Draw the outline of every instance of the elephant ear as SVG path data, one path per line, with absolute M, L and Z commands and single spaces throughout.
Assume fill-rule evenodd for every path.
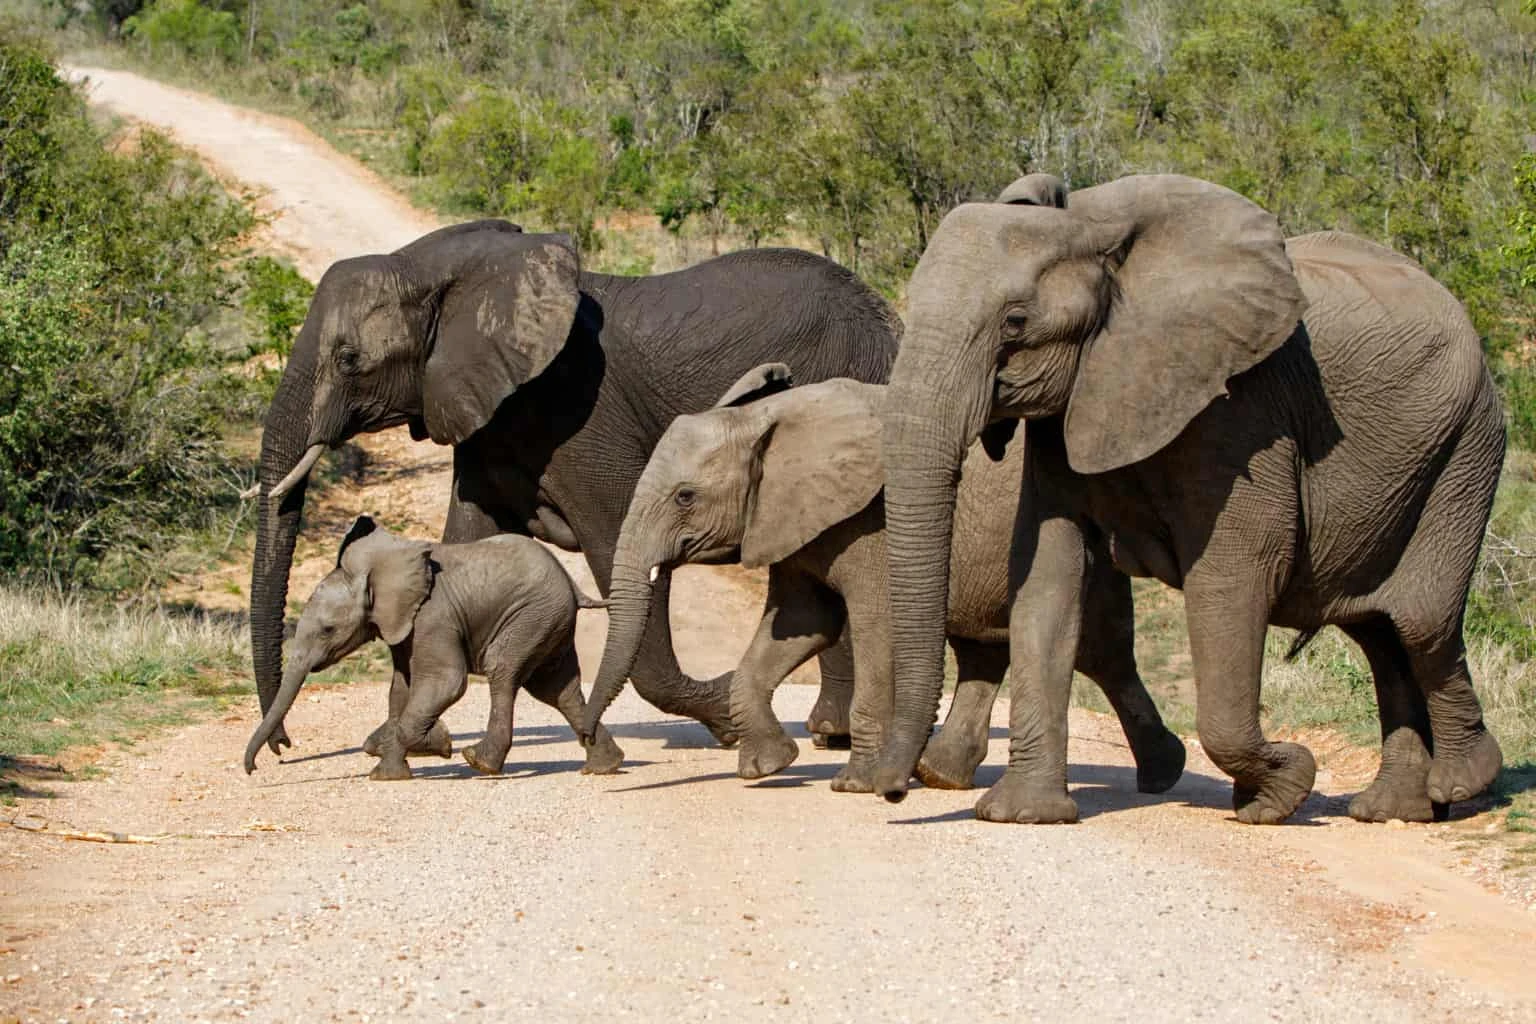
M 1089 232 L 1112 271 L 1118 293 L 1103 327 L 1082 351 L 1065 421 L 1065 439 L 1070 465 L 1080 474 L 1103 472 L 1141 461 L 1166 446 L 1215 398 L 1225 393 L 1227 380 L 1260 362 L 1291 337 L 1307 304 L 1286 252 L 1284 235 L 1275 217 L 1235 192 L 1207 182 L 1175 175 L 1135 176 L 1073 193 L 1071 212 L 1097 224 Z
M 788 389 L 793 383 L 790 369 L 787 364 L 776 362 L 763 364 L 750 370 L 734 383 L 715 403 L 715 409 L 743 405 Z
M 386 643 L 392 646 L 402 642 L 413 632 L 415 616 L 431 592 L 434 584 L 434 571 L 430 544 L 395 537 L 382 530 L 378 530 L 351 545 L 342 553 L 341 566 L 349 575 L 367 580 L 369 617 Z
M 436 295 L 436 324 L 423 382 L 423 420 L 427 435 L 440 444 L 458 444 L 485 425 L 508 395 L 543 371 L 565 345 L 580 301 L 578 257 L 569 238 L 563 235 L 528 235 L 503 222 L 489 222 L 495 226 L 443 235 L 426 237 L 397 254 L 421 266 Z
M 862 511 L 885 486 L 881 451 L 881 403 L 884 387 L 840 378 L 792 390 L 754 405 L 762 431 L 756 442 L 755 485 L 750 496 L 741 550 L 742 565 L 755 568 L 782 561 L 836 524 Z

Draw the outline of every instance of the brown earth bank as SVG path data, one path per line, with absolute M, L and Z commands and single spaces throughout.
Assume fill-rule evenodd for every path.
M 1536 1020 L 1536 898 L 1529 877 L 1491 870 L 1479 839 L 1495 820 L 1487 813 L 1432 827 L 1366 827 L 1343 817 L 1345 797 L 1370 776 L 1371 757 L 1336 750 L 1311 799 L 1286 828 L 1240 828 L 1230 817 L 1230 786 L 1192 744 L 1187 777 L 1162 797 L 1136 795 L 1129 754 L 1111 719 L 1074 710 L 1071 781 L 1085 820 L 1076 827 L 1001 827 L 973 820 L 975 794 L 918 790 L 899 807 L 827 787 L 845 754 L 813 750 L 800 727 L 801 759 L 782 775 L 749 785 L 734 777 L 736 754 L 713 747 L 703 728 L 661 715 L 627 692 L 608 717 L 629 758 L 620 776 L 581 777 L 581 749 L 550 709 L 525 701 L 506 776 L 478 778 L 459 760 L 417 759 L 410 783 L 370 783 L 359 740 L 384 716 L 385 680 L 368 674 L 354 685 L 310 690 L 288 718 L 297 745 L 247 778 L 238 763 L 255 718 L 255 697 L 219 716 L 104 755 L 92 779 L 64 783 L 41 775 L 0 827 L 0 1020 L 590 1020 L 603 1015 L 636 1019 L 1145 1020 Z M 313 275 L 338 257 L 393 248 L 434 224 L 302 127 L 124 73 L 83 69 L 96 103 L 171 131 L 227 178 L 264 192 L 272 243 Z M 300 599 L 330 565 L 341 529 L 362 510 L 415 535 L 434 536 L 446 507 L 448 452 L 393 432 L 362 438 L 308 521 L 292 588 Z M 760 598 L 760 576 L 701 568 L 680 574 L 673 624 L 682 661 L 697 674 L 728 669 L 746 644 Z M 248 566 L 239 562 L 180 587 L 180 598 L 241 610 Z M 484 728 L 487 690 L 477 683 L 446 718 L 460 746 Z M 582 613 L 578 645 L 585 668 L 596 669 L 606 619 L 601 611 Z M 786 722 L 802 722 L 815 690 L 786 685 L 776 704 Z M 999 706 L 983 783 L 997 779 L 1006 756 L 1006 710 Z M 562 558 L 590 592 L 579 557 Z

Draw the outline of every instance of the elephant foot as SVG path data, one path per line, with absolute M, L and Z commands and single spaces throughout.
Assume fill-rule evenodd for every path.
M 1010 768 L 997 783 L 976 803 L 975 812 L 978 819 L 995 822 L 1044 824 L 1073 823 L 1078 820 L 1078 807 L 1060 782 L 1042 783 Z
M 466 762 L 479 773 L 490 775 L 498 775 L 502 773 L 505 761 L 505 752 L 499 757 L 491 756 L 489 751 L 485 750 L 482 741 L 462 748 L 461 755 Z
M 452 756 L 452 735 L 440 721 L 434 724 L 423 741 L 411 747 L 406 753 L 411 754 L 435 755 L 446 759 Z M 363 742 L 362 749 L 365 754 L 376 757 L 381 756 L 383 748 L 385 730 L 392 727 L 393 721 L 386 721 L 374 730 Z
M 829 786 L 834 792 L 867 794 L 874 792 L 874 780 L 876 764 L 875 759 L 854 757 L 832 780 Z
M 401 781 L 408 780 L 413 776 L 410 769 L 403 757 L 396 761 L 386 760 L 381 760 L 369 774 L 369 779 L 373 781 Z
M 798 756 L 798 745 L 788 736 L 780 731 L 779 735 L 763 738 L 749 735 L 743 739 L 740 747 L 738 761 L 738 776 L 744 779 L 756 779 L 779 772 L 794 762 Z
M 1376 778 L 1366 790 L 1356 795 L 1349 804 L 1348 812 L 1351 817 L 1362 822 L 1383 822 L 1393 820 L 1424 822 L 1442 819 L 1449 806 L 1432 802 L 1427 794 L 1427 781 L 1431 758 L 1421 738 L 1410 728 L 1400 728 L 1387 737 L 1382 746 L 1382 762 Z
M 586 761 L 581 770 L 581 774 L 600 775 L 616 773 L 621 767 L 624 756 L 622 749 L 618 746 L 606 729 L 600 727 L 596 738 L 592 745 L 587 748 Z
M 1316 772 L 1314 757 L 1306 747 L 1292 743 L 1267 743 L 1263 753 L 1264 774 L 1255 779 L 1246 777 L 1234 779 L 1233 807 L 1237 819 L 1244 824 L 1278 824 L 1284 821 L 1306 800 L 1312 789 Z
M 1498 743 L 1491 734 L 1484 729 L 1463 754 L 1438 754 L 1434 757 L 1428 774 L 1427 787 L 1428 796 L 1433 801 L 1447 804 L 1470 799 L 1483 792 L 1496 778 L 1502 766 L 1502 753 Z
M 1137 788 L 1139 792 L 1149 794 L 1162 793 L 1173 787 L 1182 776 L 1186 760 L 1186 749 L 1181 738 L 1164 728 L 1157 731 L 1151 738 L 1131 743 L 1137 770 Z
M 959 732 L 946 726 L 929 740 L 914 772 L 922 783 L 929 788 L 949 790 L 964 790 L 973 788 L 976 770 L 985 758 L 986 750 L 985 738 L 978 745 L 970 735 L 961 736 Z
M 845 702 L 836 699 L 824 690 L 820 694 L 805 723 L 805 727 L 810 734 L 814 746 L 819 749 L 851 749 L 851 730 L 848 707 Z

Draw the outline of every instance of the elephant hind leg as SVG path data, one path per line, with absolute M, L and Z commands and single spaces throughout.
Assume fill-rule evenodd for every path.
M 1371 785 L 1350 801 L 1349 814 L 1359 821 L 1380 822 L 1396 819 L 1406 821 L 1427 821 L 1443 818 L 1446 806 L 1432 804 L 1426 791 L 1432 743 L 1426 702 L 1414 682 L 1408 656 L 1391 622 L 1384 615 L 1340 627 L 1360 646 L 1370 664 L 1378 702 L 1382 739 L 1381 765 Z
M 1426 786 L 1430 799 L 1440 804 L 1472 799 L 1491 784 L 1502 766 L 1502 752 L 1486 726 L 1467 664 L 1462 629 L 1466 602 L 1491 508 L 1503 454 L 1503 437 L 1496 399 L 1489 393 L 1485 408 L 1465 425 L 1431 490 L 1412 536 L 1383 592 L 1383 606 L 1402 641 L 1413 677 L 1427 706 L 1433 755 Z
M 527 682 L 527 689 L 536 699 L 558 710 L 575 732 L 581 728 L 586 706 L 581 687 L 580 667 L 574 647 L 566 646 L 562 651 L 542 665 Z M 622 764 L 624 755 L 605 725 L 599 724 L 592 743 L 586 750 L 586 760 L 581 770 L 582 774 L 611 774 L 618 771 Z
M 1007 644 L 992 644 L 952 636 L 949 641 L 956 657 L 957 679 L 955 691 L 942 728 L 928 742 L 916 768 L 917 777 L 929 788 L 960 790 L 973 788 L 975 773 L 987 754 L 993 706 L 1008 666 Z

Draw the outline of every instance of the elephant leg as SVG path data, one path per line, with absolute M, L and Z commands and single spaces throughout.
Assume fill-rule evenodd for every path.
M 1407 821 L 1427 821 L 1443 819 L 1449 807 L 1431 803 L 1427 790 L 1432 742 L 1427 705 L 1413 681 L 1408 657 L 1390 621 L 1383 617 L 1340 627 L 1361 647 L 1371 667 L 1378 703 L 1382 737 L 1381 765 L 1373 783 L 1350 801 L 1349 816 L 1361 821 L 1380 822 L 1396 819 Z
M 585 701 L 582 693 L 580 668 L 575 648 L 567 646 L 563 651 L 540 667 L 528 681 L 527 689 L 536 699 L 558 710 L 575 732 L 580 728 L 585 710 Z M 581 770 L 582 774 L 613 774 L 622 766 L 623 752 L 606 727 L 599 723 L 593 742 L 586 750 L 586 760 Z
M 1018 582 L 1010 618 L 1011 703 L 1009 762 L 1003 776 L 976 804 L 977 817 L 991 822 L 1060 823 L 1077 821 L 1078 808 L 1067 792 L 1067 719 L 1073 671 L 1081 623 L 1085 541 L 1080 524 L 1067 515 L 1048 515 L 1042 507 L 1039 520 L 1029 513 L 1019 515 L 1010 560 L 1010 577 Z
M 1259 705 L 1264 642 L 1271 608 L 1271 589 L 1262 578 L 1245 577 L 1229 568 L 1186 579 L 1185 600 L 1192 657 L 1197 686 L 1197 724 L 1200 741 L 1213 762 L 1234 780 L 1234 810 L 1239 821 L 1249 824 L 1278 824 L 1299 808 L 1311 791 L 1315 776 L 1315 762 L 1309 750 L 1300 744 L 1266 741 L 1260 726 Z
M 375 757 L 379 756 L 383 734 L 399 719 L 406 706 L 410 693 L 409 659 L 411 641 L 409 637 L 391 649 L 393 670 L 388 700 L 388 718 L 365 739 L 362 749 L 365 754 Z M 427 754 L 447 758 L 452 756 L 452 738 L 446 727 L 436 722 L 420 748 L 409 749 L 407 754 Z
M 732 674 L 728 673 L 709 679 L 695 679 L 684 673 L 677 661 L 672 644 L 670 622 L 670 575 L 662 574 L 653 587 L 653 599 L 644 635 L 630 678 L 640 696 L 663 712 L 692 718 L 704 725 L 724 747 L 735 745 L 739 737 L 732 724 L 731 703 Z
M 732 677 L 731 704 L 735 731 L 739 737 L 738 776 L 753 780 L 779 771 L 791 764 L 799 754 L 795 742 L 785 733 L 770 704 L 778 684 L 797 667 L 832 645 L 844 628 L 846 616 L 842 601 L 811 578 L 777 566 L 771 569 L 765 609 L 756 632 Z
M 1430 800 L 1443 805 L 1468 800 L 1487 789 L 1502 768 L 1502 750 L 1483 722 L 1480 704 L 1473 688 L 1460 634 L 1449 637 L 1429 651 L 1411 643 L 1407 649 L 1413 673 L 1424 695 L 1433 737 L 1433 757 L 1425 786 Z
M 831 788 L 836 792 L 869 793 L 874 792 L 874 780 L 880 752 L 890 731 L 893 713 L 894 687 L 893 659 L 889 635 L 888 606 L 882 601 L 877 608 L 850 607 L 845 635 L 851 634 L 857 671 L 857 682 L 850 711 L 850 757 L 848 763 L 831 782 Z
M 480 740 L 463 748 L 461 755 L 466 763 L 481 774 L 496 775 L 501 774 L 512 742 L 515 719 L 515 703 L 521 681 L 529 672 L 526 652 L 514 654 L 503 654 L 495 660 L 488 674 L 490 705 L 484 735 Z
M 1134 612 L 1130 579 L 1112 566 L 1108 551 L 1098 543 L 1088 547 L 1089 560 L 1081 638 L 1075 668 L 1101 688 L 1116 714 L 1136 762 L 1138 792 L 1159 794 L 1171 788 L 1182 775 L 1187 754 L 1182 739 L 1167 729 L 1137 670 L 1134 652 Z
M 820 687 L 817 701 L 807 719 L 806 726 L 815 747 L 841 749 L 850 745 L 849 717 L 854 691 L 854 653 L 851 638 L 846 630 L 833 646 L 819 655 Z
M 939 732 L 930 739 L 917 765 L 916 774 L 926 787 L 939 789 L 963 790 L 973 787 L 975 772 L 985 758 L 988 748 L 992 710 L 1008 666 L 1008 646 L 950 636 L 957 664 L 957 683 L 946 718 Z
M 410 696 L 399 718 L 392 721 L 393 728 L 386 728 L 380 742 L 379 761 L 368 777 L 376 782 L 408 779 L 412 776 L 406 761 L 406 752 L 423 745 L 435 727 L 439 725 L 442 713 L 463 695 L 467 683 L 466 664 L 455 644 L 452 650 L 445 649 L 427 665 L 416 663 L 412 665 Z

